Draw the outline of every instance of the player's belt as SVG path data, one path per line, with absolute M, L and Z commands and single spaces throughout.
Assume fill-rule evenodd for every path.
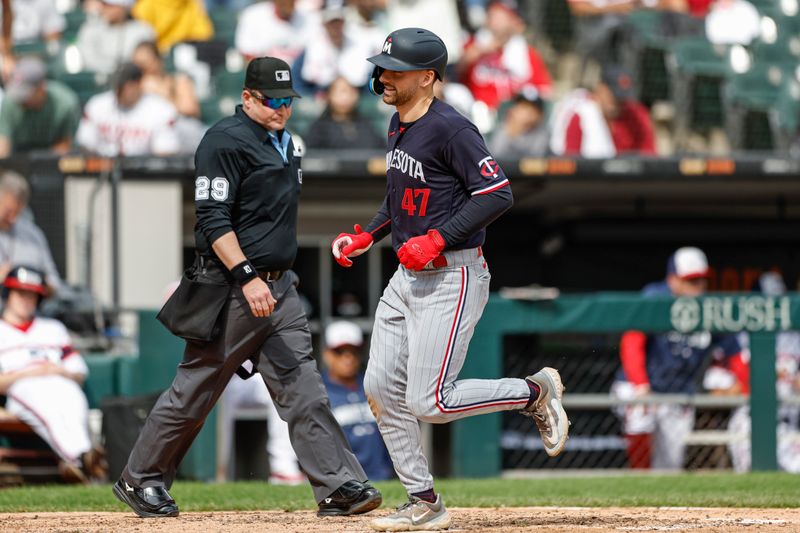
M 448 260 L 446 256 L 446 252 L 439 255 L 431 261 L 430 265 L 434 268 L 440 268 L 445 267 L 449 265 Z M 477 257 L 482 257 L 482 247 L 478 246 L 477 249 Z

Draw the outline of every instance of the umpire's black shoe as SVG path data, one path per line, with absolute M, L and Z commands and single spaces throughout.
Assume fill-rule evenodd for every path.
M 378 507 L 382 502 L 382 497 L 379 490 L 367 483 L 361 483 L 353 480 L 345 483 L 319 504 L 318 516 L 342 516 L 366 513 Z
M 129 506 L 140 517 L 150 518 L 165 517 L 175 517 L 179 515 L 179 510 L 174 500 L 164 487 L 150 487 L 142 489 L 131 486 L 127 482 L 120 478 L 113 487 L 113 492 L 118 499 Z

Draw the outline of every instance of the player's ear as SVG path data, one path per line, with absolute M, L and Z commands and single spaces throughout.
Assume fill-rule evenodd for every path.
M 426 70 L 423 78 L 421 84 L 421 86 L 426 88 L 433 85 L 437 79 L 436 74 L 434 70 Z

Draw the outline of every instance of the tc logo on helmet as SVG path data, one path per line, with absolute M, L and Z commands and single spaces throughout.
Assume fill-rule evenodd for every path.
M 382 51 L 383 52 L 390 55 L 391 53 L 392 42 L 392 38 L 390 36 L 385 42 L 383 46 Z

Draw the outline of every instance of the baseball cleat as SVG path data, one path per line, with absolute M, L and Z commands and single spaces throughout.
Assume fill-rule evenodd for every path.
M 120 478 L 113 487 L 113 493 L 119 500 L 126 504 L 140 517 L 147 518 L 170 517 L 175 517 L 179 515 L 179 510 L 174 500 L 164 487 L 159 487 L 137 488 L 130 485 L 121 478 Z
M 341 486 L 329 496 L 319 503 L 319 509 L 317 513 L 318 517 L 331 516 L 343 516 L 366 513 L 378 507 L 382 502 L 382 497 L 380 491 L 368 483 L 360 483 L 354 480 L 345 483 Z
M 375 519 L 370 523 L 371 529 L 379 531 L 407 531 L 430 530 L 441 530 L 448 529 L 450 525 L 450 516 L 441 500 L 441 496 L 437 494 L 436 502 L 430 503 L 411 495 L 408 502 L 397 508 L 396 512 L 388 516 Z
M 556 369 L 545 367 L 534 375 L 524 378 L 530 382 L 535 383 L 540 389 L 539 397 L 532 405 L 522 410 L 522 414 L 533 418 L 539 430 L 547 454 L 552 457 L 559 455 L 563 450 L 567 441 L 570 423 L 562 404 L 562 397 L 564 389 L 559 373 Z

